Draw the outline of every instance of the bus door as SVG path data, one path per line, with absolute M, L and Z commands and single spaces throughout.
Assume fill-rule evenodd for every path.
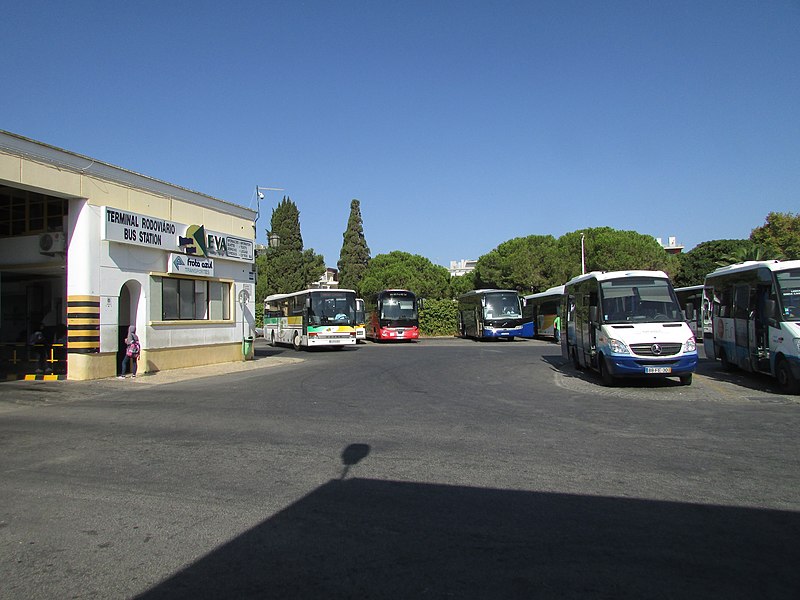
M 566 335 L 562 336 L 561 340 L 562 358 L 566 360 L 570 359 L 571 348 L 575 348 L 576 342 L 575 315 L 575 298 L 574 294 L 568 294 L 564 300 L 564 315 L 566 327 Z
M 734 292 L 734 310 L 735 364 L 744 369 L 752 371 L 753 369 L 751 357 L 753 348 L 755 344 L 755 338 L 753 313 L 751 301 L 751 287 L 746 284 L 735 285 Z
M 581 324 L 579 334 L 581 338 L 580 343 L 582 348 L 584 363 L 595 368 L 597 355 L 596 351 L 597 335 L 597 331 L 599 327 L 599 295 L 597 289 L 597 282 L 593 282 L 594 286 L 590 293 L 584 295 L 582 301 L 583 305 L 580 309 L 580 318 Z
M 766 284 L 759 284 L 754 290 L 754 295 L 753 304 L 755 308 L 755 315 L 753 321 L 755 346 L 751 351 L 754 358 L 754 363 L 759 371 L 770 373 L 769 344 L 769 322 L 772 310 L 768 308 L 773 286 Z
M 577 357 L 581 365 L 586 366 L 591 366 L 594 353 L 596 333 L 595 332 L 595 325 L 591 320 L 591 313 L 592 299 L 594 298 L 596 303 L 596 294 L 589 294 L 581 293 L 577 299 L 575 322 L 575 330 Z

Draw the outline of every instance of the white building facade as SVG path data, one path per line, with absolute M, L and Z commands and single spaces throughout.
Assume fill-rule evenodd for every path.
M 3 375 L 11 379 L 31 370 L 73 379 L 91 379 L 114 376 L 118 371 L 128 327 L 134 325 L 141 340 L 140 372 L 242 360 L 255 328 L 254 222 L 256 211 L 0 130 L 0 335 Z M 43 326 L 47 342 L 40 348 L 29 348 L 30 331 Z M 33 363 L 30 355 L 46 354 L 46 361 Z
M 448 270 L 451 276 L 462 276 L 475 270 L 477 264 L 477 260 L 466 259 L 462 259 L 457 261 L 450 261 L 450 266 Z

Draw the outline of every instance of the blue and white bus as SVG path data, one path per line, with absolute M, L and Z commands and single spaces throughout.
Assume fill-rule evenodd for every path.
M 695 337 L 687 324 L 668 276 L 663 271 L 631 271 L 627 272 L 593 272 L 573 278 L 565 286 L 561 341 L 562 357 L 572 360 L 577 369 L 590 368 L 599 372 L 605 385 L 614 385 L 619 377 L 678 377 L 683 385 L 690 385 L 698 360 Z
M 711 321 L 712 335 L 705 338 L 704 347 L 708 359 L 719 359 L 725 369 L 738 367 L 746 371 L 766 373 L 776 377 L 781 388 L 787 393 L 800 393 L 800 260 L 786 261 L 751 261 L 720 268 L 707 275 L 705 281 L 705 300 L 711 308 Z
M 554 322 L 561 304 L 564 292 L 564 285 L 550 288 L 542 292 L 525 296 L 524 300 L 523 313 L 527 319 L 531 318 L 530 337 L 538 336 L 555 339 Z M 523 327 L 528 327 L 528 321 Z
M 458 306 L 459 330 L 461 337 L 471 337 L 477 339 L 512 339 L 523 334 L 523 318 L 520 298 L 516 290 L 488 289 L 469 291 L 458 298 Z

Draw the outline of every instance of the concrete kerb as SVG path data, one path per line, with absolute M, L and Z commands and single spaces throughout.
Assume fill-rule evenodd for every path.
M 159 371 L 139 375 L 135 378 L 126 377 L 126 381 L 136 384 L 149 385 L 157 385 L 182 381 L 190 379 L 194 379 L 254 370 L 263 368 L 300 363 L 305 360 L 301 358 L 276 356 L 267 356 L 265 357 L 256 357 L 252 360 L 238 361 Z

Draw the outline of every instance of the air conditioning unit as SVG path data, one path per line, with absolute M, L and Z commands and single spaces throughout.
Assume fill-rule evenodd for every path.
M 41 254 L 45 254 L 52 255 L 56 253 L 65 253 L 66 247 L 66 238 L 64 232 L 50 232 L 39 235 L 39 250 Z

